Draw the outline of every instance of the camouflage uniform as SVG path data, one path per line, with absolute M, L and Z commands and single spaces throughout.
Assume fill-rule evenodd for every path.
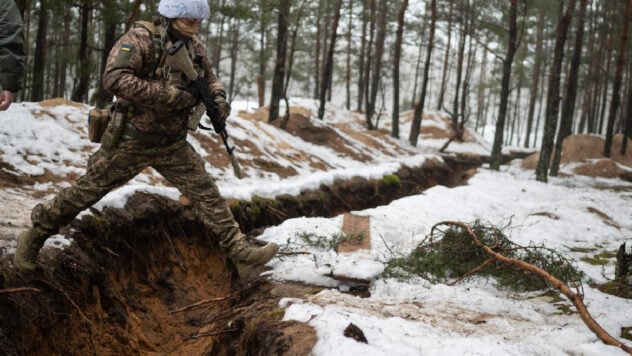
M 22 89 L 23 79 L 25 64 L 24 41 L 23 25 L 19 10 L 12 0 L 0 0 L 0 91 L 7 90 L 14 93 Z
M 170 80 L 156 80 L 151 78 L 165 78 L 164 68 L 157 68 L 159 57 L 155 55 L 155 36 L 144 27 L 135 27 L 119 39 L 109 55 L 103 78 L 105 88 L 117 96 L 132 103 L 130 116 L 123 137 L 110 148 L 104 145 L 90 157 L 86 173 L 76 181 L 74 185 L 61 191 L 52 201 L 38 205 L 33 209 L 31 218 L 35 230 L 42 231 L 41 235 L 49 236 L 74 219 L 78 213 L 95 203 L 111 190 L 123 184 L 148 167 L 153 167 L 192 202 L 200 219 L 220 240 L 220 246 L 232 256 L 248 248 L 243 236 L 226 202 L 220 195 L 214 180 L 204 169 L 205 163 L 186 140 L 188 115 L 193 111 L 197 101 L 195 97 L 184 89 L 186 82 L 179 72 L 172 73 Z M 211 93 L 223 92 L 223 88 L 208 62 L 203 60 L 197 69 L 207 79 Z M 190 54 L 204 55 L 204 47 L 196 36 L 186 42 Z M 275 247 L 274 252 L 263 263 L 272 257 L 278 246 L 269 243 Z

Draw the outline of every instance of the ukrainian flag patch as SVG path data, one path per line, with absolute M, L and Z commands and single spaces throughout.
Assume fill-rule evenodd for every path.
M 128 52 L 132 50 L 132 46 L 129 44 L 123 44 L 120 49 L 121 51 L 125 51 Z

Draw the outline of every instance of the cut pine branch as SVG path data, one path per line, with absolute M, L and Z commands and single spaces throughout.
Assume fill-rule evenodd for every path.
M 624 344 L 612 336 L 599 325 L 591 316 L 582 300 L 582 294 L 574 292 L 563 282 L 548 272 L 540 268 L 521 260 L 507 257 L 495 251 L 481 242 L 479 238 L 467 224 L 461 222 L 445 221 L 433 225 L 432 231 L 438 226 L 443 225 L 458 227 L 462 229 L 471 237 L 475 244 L 492 257 L 500 262 L 512 265 L 543 278 L 556 288 L 570 300 L 576 308 L 581 318 L 587 326 L 600 340 L 606 344 L 618 347 L 632 355 L 632 348 Z

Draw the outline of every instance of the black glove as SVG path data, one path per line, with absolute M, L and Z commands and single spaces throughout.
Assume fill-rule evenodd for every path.
M 214 96 L 214 103 L 216 104 L 217 110 L 217 117 L 221 122 L 225 122 L 226 120 L 229 116 L 231 112 L 231 108 L 230 104 L 226 101 L 225 93 L 221 93 Z
M 184 90 L 192 95 L 196 100 L 196 102 L 199 102 L 201 99 L 201 94 L 199 89 L 195 82 L 191 81 L 187 86 Z

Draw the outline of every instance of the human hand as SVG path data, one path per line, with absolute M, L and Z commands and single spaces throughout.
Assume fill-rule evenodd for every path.
M 13 101 L 14 94 L 11 92 L 7 90 L 3 90 L 0 94 L 0 111 L 4 111 L 7 110 Z
M 231 105 L 226 101 L 225 96 L 221 95 L 216 95 L 214 98 L 214 103 L 216 104 L 217 108 L 218 119 L 222 122 L 223 122 L 227 119 L 231 112 Z
M 185 89 L 181 89 L 175 86 L 171 86 L 167 88 L 167 98 L 166 103 L 171 107 L 175 109 L 179 109 L 188 108 L 195 106 L 197 102 L 195 96 Z

